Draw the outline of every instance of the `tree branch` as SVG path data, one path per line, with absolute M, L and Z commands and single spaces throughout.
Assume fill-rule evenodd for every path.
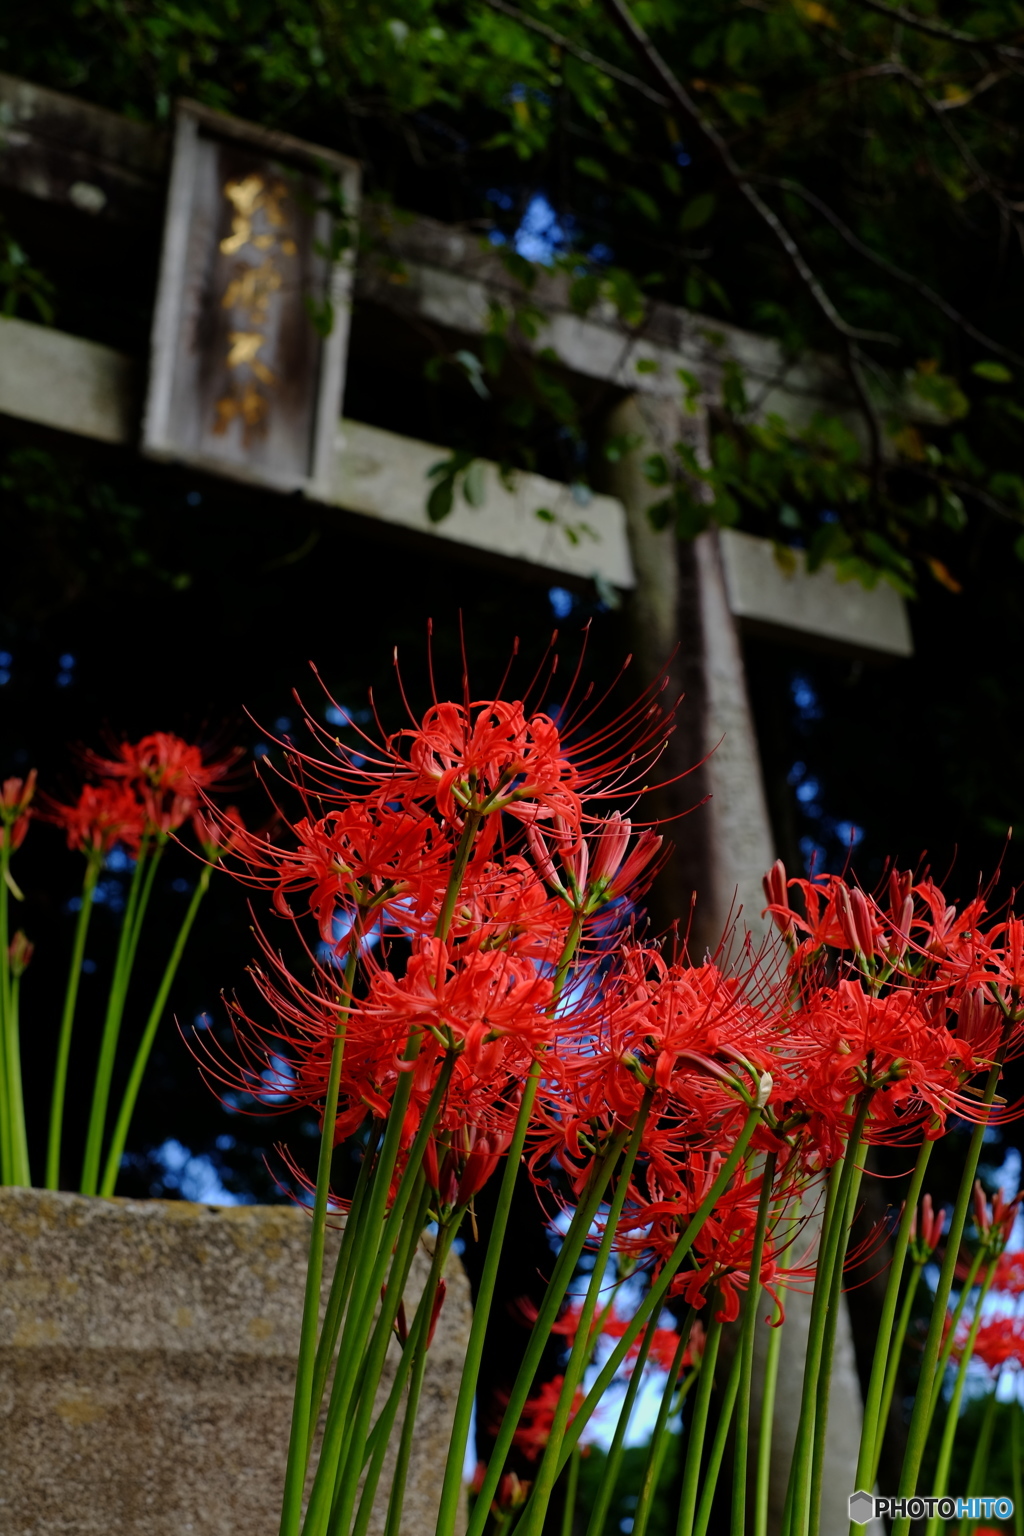
M 600 72 L 641 94 L 655 105 L 666 110 L 673 106 L 668 97 L 653 89 L 643 80 L 598 57 L 549 25 L 525 13 L 506 0 L 483 0 L 490 8 L 509 17 Z
M 1024 50 L 1006 46 L 1009 40 L 1020 36 L 1020 30 L 994 38 L 983 38 L 933 21 L 901 6 L 891 6 L 879 0 L 856 0 L 857 4 L 896 23 L 902 24 L 940 41 L 996 52 L 1003 56 L 1015 58 L 1024 58 Z
M 1001 356 L 1018 366 L 1024 367 L 1024 357 L 1008 348 L 978 329 L 940 294 L 912 274 L 904 270 L 870 247 L 821 199 L 813 192 L 792 180 L 756 174 L 752 179 L 799 197 L 822 215 L 850 247 L 897 281 L 911 288 L 969 336 L 994 354 Z
M 783 222 L 757 191 L 750 178 L 736 162 L 726 141 L 675 75 L 633 16 L 624 0 L 604 0 L 605 9 L 609 11 L 633 49 L 641 58 L 649 72 L 663 87 L 669 96 L 710 144 L 727 175 L 782 248 L 814 303 L 833 330 L 845 340 L 898 344 L 898 338 L 886 333 L 868 331 L 852 326 L 841 316 Z

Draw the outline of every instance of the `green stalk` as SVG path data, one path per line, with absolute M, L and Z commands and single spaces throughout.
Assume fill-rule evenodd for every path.
M 607 1185 L 626 1138 L 623 1132 L 614 1139 L 605 1157 L 596 1169 L 584 1199 L 576 1209 L 564 1238 L 507 1405 L 482 1485 L 469 1520 L 466 1536 L 481 1536 L 524 1405 L 529 1395 L 549 1336 L 587 1240 L 591 1224 L 598 1211 Z
M 302 1529 L 306 1536 L 323 1536 L 335 1505 L 339 1476 L 343 1483 L 347 1459 L 341 1455 L 347 1440 L 351 1447 L 356 1438 L 347 1415 L 357 1386 L 364 1379 L 360 1366 L 372 1326 L 373 1313 L 388 1266 L 390 1231 L 397 1226 L 400 1232 L 417 1182 L 424 1150 L 449 1082 L 455 1059 L 449 1052 L 431 1096 L 391 1208 L 385 1221 L 385 1208 L 400 1147 L 403 1124 L 412 1089 L 413 1072 L 401 1071 L 392 1101 L 380 1154 L 372 1176 L 365 1220 L 369 1239 L 367 1259 L 355 1274 L 349 1308 L 342 1334 L 316 1476 Z M 386 1336 L 379 1356 L 372 1350 L 366 1368 L 379 1370 L 387 1344 Z M 413 1061 L 419 1048 L 419 1036 L 413 1036 L 407 1046 L 405 1060 Z M 361 1388 L 372 1400 L 376 1380 Z M 395 1309 L 401 1299 L 400 1293 L 391 1298 Z
M 776 1154 L 770 1152 L 765 1159 L 751 1255 L 747 1295 L 744 1302 L 738 1358 L 741 1362 L 738 1381 L 739 1405 L 736 1419 L 731 1526 L 731 1536 L 745 1536 L 749 1440 L 749 1427 L 756 1319 L 761 1296 L 761 1269 L 770 1203 L 772 1197 L 776 1166 Z
M 675 1413 L 679 1412 L 692 1385 L 699 1375 L 699 1366 L 693 1368 L 677 1391 L 677 1382 L 696 1315 L 696 1309 L 691 1306 L 686 1314 L 652 1433 L 635 1511 L 632 1536 L 644 1536 L 655 1497 L 668 1444 L 667 1425 Z
M 931 1397 L 929 1429 L 940 1402 L 945 1370 L 949 1362 L 955 1341 L 955 1331 L 960 1321 L 971 1291 L 987 1255 L 985 1247 L 981 1245 L 974 1254 L 955 1307 L 950 1317 L 944 1342 L 937 1361 Z
M 25 1118 L 21 1063 L 19 1016 L 20 979 L 13 973 L 10 979 L 8 997 L 8 1065 L 11 1096 L 11 1122 L 12 1184 L 19 1187 L 31 1188 L 31 1180 Z
M 694 1528 L 694 1536 L 706 1536 L 726 1445 L 730 1432 L 735 1411 L 743 1366 L 741 1350 L 737 1350 L 733 1358 L 727 1383 L 720 1407 L 715 1436 L 702 1483 L 701 1492 Z
M 46 1188 L 53 1191 L 59 1188 L 61 1147 L 67 1076 L 72 1035 L 87 934 L 92 913 L 93 896 L 103 861 L 103 849 L 93 848 L 88 853 L 80 907 L 76 923 L 58 1043 L 51 1102 L 46 1169 Z
M 988 1269 L 980 1291 L 971 1325 L 962 1353 L 945 1421 L 936 1469 L 932 1479 L 932 1492 L 941 1498 L 947 1491 L 949 1472 L 958 1425 L 960 1409 L 970 1361 L 981 1322 L 983 1305 L 995 1276 L 996 1267 L 994 1261 Z M 938 1515 L 932 1515 L 926 1528 L 926 1536 L 936 1536 L 942 1521 Z
M 915 1261 L 911 1269 L 909 1280 L 890 1348 L 881 1403 L 875 1433 L 872 1460 L 869 1466 L 867 1492 L 875 1485 L 883 1442 L 885 1427 L 888 1423 L 908 1326 L 924 1265 Z M 865 1483 L 859 1480 L 858 1487 L 865 1487 Z
M 1014 1507 L 1014 1536 L 1024 1536 L 1024 1470 L 1022 1470 L 1022 1453 L 1020 1432 L 1021 1408 L 1019 1402 L 1016 1398 L 1011 1407 L 1010 1430 L 1011 1461 Z
M 0 1180 L 5 1186 L 15 1183 L 14 1128 L 17 1118 L 11 1063 L 11 995 L 9 909 L 10 828 L 3 825 L 0 829 L 0 1134 Z
M 561 1536 L 572 1536 L 574 1526 L 580 1467 L 580 1451 L 578 1447 L 573 1452 L 569 1460 L 561 1527 Z
M 428 1355 L 428 1338 L 432 1308 L 438 1282 L 442 1275 L 451 1246 L 461 1220 L 460 1216 L 452 1220 L 443 1232 L 437 1234 L 429 1272 L 407 1348 L 413 1347 L 414 1355 L 402 1433 L 393 1476 L 384 1536 L 399 1536 L 409 1467 L 415 1437 L 417 1413 Z
M 586 1532 L 586 1536 L 602 1536 L 622 1461 L 625 1436 L 642 1380 L 649 1353 L 659 1322 L 657 1315 L 652 1315 L 647 1327 L 629 1379 Z
M 860 1101 L 844 1156 L 833 1171 L 822 1232 L 820 1254 L 814 1286 L 805 1358 L 801 1405 L 787 1495 L 791 1536 L 808 1536 L 814 1450 L 814 1424 L 818 1403 L 818 1386 L 836 1263 L 845 1229 L 849 1194 L 870 1100 L 865 1094 Z M 839 1172 L 838 1181 L 834 1177 L 837 1168 Z
M 107 1109 L 121 1025 L 140 932 L 163 848 L 163 842 L 159 840 L 150 857 L 148 839 L 143 839 L 138 855 L 122 924 L 108 999 L 86 1139 L 81 1188 L 82 1194 L 95 1195 L 97 1191 Z
M 363 1233 L 362 1212 L 372 1156 L 369 1144 L 362 1158 L 353 1197 L 346 1215 L 334 1273 L 316 1354 L 311 1395 L 307 1463 L 311 1451 L 323 1395 L 352 1282 L 358 1237 Z
M 346 1037 L 347 1011 L 339 1013 L 334 1037 L 323 1116 L 314 1202 L 310 1231 L 304 1299 L 280 1528 L 281 1536 L 297 1536 L 308 1462 L 311 1410 L 321 1296 L 326 1222 L 340 1082 Z M 350 1011 L 358 954 L 358 939 L 354 939 L 345 966 L 342 994 Z
M 758 1447 L 754 1519 L 754 1536 L 767 1536 L 774 1412 L 781 1352 L 783 1324 L 781 1307 L 777 1307 L 778 1314 L 770 1328 L 765 1362 Z
M 542 1071 L 541 1064 L 535 1061 L 531 1065 L 506 1159 L 474 1307 L 469 1340 L 467 1344 L 438 1510 L 435 1536 L 453 1536 L 460 1507 L 463 1469 L 497 1276 L 524 1145 Z M 583 921 L 578 913 L 570 928 L 554 979 L 552 1008 L 556 1006 L 581 935 Z
M 545 1451 L 534 1482 L 529 1519 L 522 1525 L 522 1536 L 539 1536 L 559 1471 L 558 1457 L 574 1398 L 592 1349 L 590 1330 L 617 1232 L 619 1222 L 642 1139 L 653 1094 L 649 1090 L 645 1095 L 633 1129 L 604 1225 L 604 1229 L 586 1294 Z
M 678 1244 L 614 1349 L 609 1356 L 566 1432 L 562 1449 L 560 1466 L 564 1463 L 614 1377 L 633 1342 L 646 1324 L 652 1313 L 661 1307 L 679 1268 L 746 1151 L 760 1118 L 761 1110 L 756 1106 L 749 1113 L 743 1129 L 732 1151 L 724 1162 L 709 1191 L 688 1224 Z
M 166 967 L 140 1041 L 124 1093 L 112 1136 L 99 1193 L 106 1198 L 113 1195 L 131 1122 L 144 1074 L 152 1048 L 181 959 L 201 903 L 210 883 L 213 866 L 207 863 L 203 867 Z
M 924 1179 L 934 1142 L 925 1138 L 920 1147 L 897 1233 L 879 1324 L 869 1383 L 865 1401 L 855 1487 L 869 1491 L 874 1485 L 891 1395 L 886 1399 L 889 1361 L 894 1357 L 897 1367 L 907 1322 L 903 1319 L 903 1330 L 894 1350 L 893 1327 L 912 1226 L 917 1211 Z M 892 1388 L 895 1384 L 895 1371 L 892 1377 Z M 851 1536 L 856 1535 L 851 1524 Z
M 372 1328 L 349 1393 L 344 1445 L 340 1448 L 331 1486 L 331 1499 L 327 1528 L 331 1533 L 347 1530 L 358 1492 L 358 1483 L 374 1433 L 370 1428 L 378 1387 L 428 1210 L 430 1191 L 421 1175 L 415 1181 L 421 1192 L 416 1203 L 411 1202 L 402 1220 L 377 1318 Z M 404 1349 L 415 1359 L 415 1321 Z M 388 1245 L 383 1250 L 386 1259 Z
M 841 1220 L 840 1239 L 834 1263 L 832 1282 L 822 1340 L 822 1355 L 817 1390 L 812 1448 L 809 1532 L 816 1532 L 819 1527 L 827 1429 L 831 1402 L 832 1371 L 836 1333 L 842 1302 L 845 1263 L 850 1233 L 856 1213 L 856 1205 L 863 1172 L 859 1159 L 863 1146 L 862 1141 L 857 1147 L 857 1158 L 850 1181 L 845 1214 Z
M 983 1144 L 986 1116 L 977 1124 L 971 1138 L 955 1206 L 951 1219 L 944 1258 L 932 1307 L 931 1318 L 922 1358 L 918 1390 L 909 1430 L 898 1494 L 901 1498 L 915 1495 L 931 1417 L 931 1398 L 936 1366 L 942 1341 L 948 1303 L 978 1164 Z M 981 1106 L 987 1110 L 993 1102 L 1001 1073 L 1005 1044 L 1000 1050 L 988 1076 Z M 901 1517 L 894 1522 L 890 1536 L 909 1536 L 909 1519 Z
M 985 1408 L 974 1453 L 969 1471 L 965 1492 L 968 1497 L 982 1495 L 986 1487 L 997 1408 L 998 1373 Z M 976 1528 L 978 1522 L 972 1521 L 969 1529 L 973 1532 Z
M 708 1330 L 686 1449 L 681 1497 L 675 1536 L 693 1536 L 694 1522 L 708 1416 L 722 1328 L 722 1324 L 712 1316 Z M 717 1298 L 713 1292 L 709 1299 L 709 1310 L 713 1313 Z

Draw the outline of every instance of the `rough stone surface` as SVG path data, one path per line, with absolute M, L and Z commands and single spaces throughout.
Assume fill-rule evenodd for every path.
M 217 1208 L 180 1202 L 104 1200 L 30 1190 L 0 1189 L 0 1536 L 273 1536 L 277 1529 L 302 1301 L 308 1217 L 290 1206 Z M 427 1368 L 402 1528 L 407 1536 L 431 1531 L 471 1313 L 468 1284 L 456 1260 L 448 1270 L 448 1293 Z M 414 1302 L 427 1274 L 422 1252 L 411 1276 L 408 1301 Z M 382 1531 L 384 1508 L 377 1508 L 370 1530 Z

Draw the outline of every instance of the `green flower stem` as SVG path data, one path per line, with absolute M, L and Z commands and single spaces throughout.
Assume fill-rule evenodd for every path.
M 368 1450 L 373 1433 L 370 1424 L 376 1401 L 376 1394 L 428 1210 L 430 1192 L 421 1174 L 416 1181 L 420 1191 L 418 1200 L 411 1203 L 402 1221 L 379 1311 L 357 1370 L 349 1399 L 348 1418 L 345 1436 L 334 1472 L 331 1508 L 327 1529 L 332 1533 L 347 1530 L 358 1492 L 358 1483 L 364 1464 L 372 1452 Z M 415 1359 L 415 1322 L 404 1351 Z
M 329 1296 L 316 1353 L 311 1394 L 307 1457 L 311 1454 L 318 1417 L 352 1282 L 358 1240 L 365 1231 L 362 1215 L 370 1169 L 374 1150 L 368 1145 L 362 1158 L 352 1199 L 345 1219 Z
M 685 1317 L 662 1397 L 649 1445 L 635 1511 L 632 1536 L 644 1536 L 653 1505 L 669 1440 L 667 1426 L 670 1420 L 681 1408 L 686 1396 L 699 1374 L 699 1367 L 695 1367 L 687 1376 L 682 1386 L 677 1389 L 677 1382 L 696 1316 L 696 1309 L 691 1306 Z
M 649 1113 L 653 1092 L 648 1089 L 637 1116 L 617 1179 L 615 1191 L 604 1222 L 604 1228 L 567 1365 L 547 1444 L 534 1482 L 529 1519 L 522 1526 L 522 1536 L 539 1536 L 559 1472 L 558 1457 L 576 1392 L 592 1351 L 591 1328 L 617 1232 L 619 1222 Z
M 461 1219 L 460 1214 L 437 1233 L 427 1279 L 407 1346 L 414 1351 L 405 1415 L 392 1482 L 384 1536 L 400 1536 L 401 1524 L 408 1472 L 416 1431 L 416 1419 L 428 1354 L 428 1338 L 434 1297 Z
M 781 1307 L 777 1307 L 769 1332 L 764 1371 L 757 1462 L 753 1536 L 768 1536 L 768 1521 L 774 1414 L 784 1325 Z
M 874 1444 L 868 1483 L 858 1482 L 858 1487 L 873 1488 L 876 1481 L 883 1443 L 885 1427 L 888 1423 L 907 1331 L 924 1265 L 915 1261 L 912 1265 L 902 1306 L 890 1346 L 882 1398 L 875 1430 Z M 861 1536 L 860 1532 L 854 1532 L 851 1536 Z
M 845 1210 L 840 1229 L 840 1239 L 833 1267 L 832 1281 L 822 1340 L 822 1351 L 817 1390 L 812 1447 L 809 1532 L 816 1532 L 820 1524 L 820 1514 L 825 1458 L 825 1447 L 831 1400 L 832 1371 L 836 1334 L 842 1303 L 845 1263 L 850 1233 L 855 1216 L 863 1169 L 860 1159 L 863 1141 L 858 1143 L 856 1159 L 851 1159 L 852 1169 Z
M 865 1093 L 859 1102 L 837 1182 L 830 1178 L 831 1209 L 827 1204 L 821 1239 L 820 1256 L 814 1285 L 804 1370 L 801 1406 L 790 1477 L 790 1529 L 793 1536 L 809 1536 L 812 1509 L 811 1502 L 815 1454 L 815 1419 L 819 1406 L 818 1390 L 830 1313 L 834 1308 L 834 1278 L 837 1262 L 841 1271 L 852 1212 L 849 1199 L 870 1101 Z
M 573 1452 L 569 1460 L 560 1536 L 571 1536 L 574 1528 L 580 1466 L 580 1451 L 578 1446 Z
M 1011 1466 L 1014 1506 L 1014 1536 L 1024 1536 L 1024 1466 L 1022 1466 L 1022 1454 L 1020 1424 L 1022 1412 L 1019 1402 L 1016 1398 L 1011 1406 L 1010 1425 Z
M 530 1068 L 505 1163 L 473 1311 L 470 1335 L 466 1350 L 438 1510 L 435 1536 L 454 1536 L 461 1498 L 463 1467 L 475 1401 L 483 1352 L 500 1261 L 526 1136 L 542 1072 L 541 1062 L 534 1061 Z M 583 918 L 578 913 L 570 926 L 554 978 L 551 1011 L 556 1007 L 582 934 Z
M 59 1037 L 52 1092 L 46 1164 L 46 1188 L 53 1191 L 59 1189 L 62 1133 L 67 1076 L 72 1035 L 85 947 L 92 911 L 94 893 L 103 861 L 103 850 L 98 848 L 89 850 L 83 884 L 81 902 L 75 929 Z
M 31 1187 L 31 1179 L 24 1108 L 21 1062 L 19 1017 L 20 979 L 12 973 L 9 984 L 7 1024 L 8 1028 L 8 1063 L 11 1109 L 12 1184 L 19 1187 Z
M 200 906 L 210 884 L 212 865 L 207 863 L 203 867 L 171 953 L 142 1035 L 125 1089 L 112 1136 L 99 1193 L 106 1198 L 113 1195 L 132 1118 L 151 1050 L 166 1007 L 168 997 Z
M 941 1498 L 947 1491 L 949 1474 L 955 1440 L 959 1424 L 960 1409 L 967 1377 L 967 1372 L 982 1319 L 983 1305 L 995 1276 L 996 1267 L 994 1260 L 988 1268 L 979 1294 L 971 1324 L 961 1355 L 943 1429 L 936 1469 L 932 1477 L 932 1493 Z M 926 1528 L 926 1536 L 936 1536 L 942 1522 L 938 1515 L 932 1515 Z
M 903 1319 L 903 1332 L 896 1344 L 893 1328 L 912 1226 L 916 1215 L 925 1176 L 934 1141 L 924 1139 L 919 1150 L 897 1233 L 879 1324 L 869 1383 L 865 1401 L 855 1487 L 870 1490 L 874 1485 L 892 1390 L 887 1401 L 885 1392 L 890 1362 L 894 1359 L 898 1366 L 906 1324 Z M 851 1524 L 851 1536 L 857 1535 Z M 893 1371 L 892 1388 L 896 1378 Z
M 773 1192 L 777 1159 L 773 1152 L 765 1157 L 750 1263 L 748 1287 L 744 1303 L 738 1358 L 741 1362 L 738 1383 L 738 1410 L 736 1416 L 731 1527 L 731 1536 L 745 1536 L 749 1446 L 749 1430 L 756 1320 L 761 1296 L 761 1269 L 769 1213 Z
M 718 1299 L 713 1291 L 709 1298 L 709 1309 L 713 1318 L 708 1328 L 697 1391 L 686 1445 L 682 1489 L 675 1536 L 693 1536 L 694 1523 L 707 1423 L 722 1328 L 722 1324 L 713 1315 Z
M 366 1459 L 368 1466 L 361 1492 L 352 1536 L 365 1536 L 373 1510 L 377 1490 L 392 1431 L 402 1399 L 413 1357 L 413 1350 L 405 1347 L 397 1364 L 393 1382 L 385 1404 L 366 1441 Z M 426 1287 L 416 1313 L 417 1320 L 427 1294 Z
M 587 1528 L 586 1536 L 603 1536 L 604 1526 L 622 1463 L 625 1437 L 659 1320 L 655 1313 L 649 1320 L 628 1382 Z
M 975 1253 L 970 1264 L 955 1307 L 950 1317 L 945 1338 L 937 1360 L 931 1396 L 929 1430 L 940 1402 L 945 1371 L 951 1357 L 955 1341 L 955 1331 L 962 1317 L 968 1298 L 987 1255 L 985 1247 L 981 1245 Z
M 322 1536 L 330 1519 L 339 1478 L 344 1482 L 346 1446 L 356 1442 L 348 1414 L 357 1386 L 363 1382 L 362 1365 L 368 1363 L 371 1379 L 362 1389 L 369 1394 L 371 1408 L 376 1382 L 372 1369 L 380 1370 L 387 1345 L 386 1335 L 381 1346 L 372 1345 L 369 1363 L 363 1360 L 376 1306 L 392 1250 L 391 1233 L 397 1228 L 400 1235 L 414 1191 L 418 1193 L 420 1164 L 455 1065 L 455 1055 L 448 1053 L 408 1157 L 390 1212 L 385 1213 L 413 1084 L 412 1070 L 402 1070 L 395 1091 L 377 1164 L 373 1170 L 365 1219 L 369 1247 L 355 1272 L 349 1307 L 342 1333 L 316 1476 L 303 1527 L 304 1536 Z M 418 1031 L 409 1039 L 404 1060 L 413 1063 L 421 1046 Z M 396 1309 L 401 1299 L 400 1291 L 389 1300 Z
M 10 844 L 11 828 L 0 826 L 0 1183 L 9 1185 L 21 1182 L 16 1175 L 18 1137 L 15 1129 L 23 1115 L 23 1107 L 15 1090 L 12 1045 L 15 1024 L 12 1013 L 9 916 Z
M 308 1458 L 312 1398 L 322 1286 L 326 1220 L 335 1137 L 339 1091 L 347 1028 L 358 956 L 358 939 L 354 939 L 346 960 L 341 993 L 344 1008 L 338 1012 L 324 1104 L 313 1210 L 311 1220 L 305 1289 L 280 1529 L 282 1536 L 295 1536 L 299 1529 Z
M 563 1442 L 560 1466 L 564 1463 L 633 1344 L 652 1314 L 662 1306 L 677 1272 L 746 1152 L 761 1115 L 760 1107 L 750 1109 L 739 1138 L 720 1169 L 709 1191 L 688 1224 L 676 1247 L 599 1373 L 568 1428 Z
M 972 1134 L 946 1241 L 946 1249 L 932 1306 L 930 1323 L 922 1357 L 917 1394 L 911 1420 L 898 1493 L 902 1498 L 915 1495 L 930 1424 L 932 1389 L 946 1321 L 946 1312 L 984 1137 L 987 1115 L 982 1115 Z M 981 1103 L 982 1109 L 987 1110 L 993 1102 L 1001 1073 L 1005 1044 L 999 1051 L 995 1062 L 989 1073 Z M 890 1536 L 909 1536 L 910 1520 L 901 1516 L 894 1522 Z
M 721 1401 L 714 1440 L 702 1481 L 700 1498 L 694 1526 L 694 1536 L 706 1536 L 723 1459 L 735 1412 L 743 1368 L 742 1350 L 738 1349 L 734 1354 L 725 1390 Z
M 529 1395 L 554 1323 L 587 1241 L 592 1222 L 597 1214 L 613 1170 L 627 1138 L 624 1132 L 613 1139 L 605 1156 L 597 1166 L 582 1200 L 574 1212 L 549 1281 L 508 1402 L 482 1485 L 469 1520 L 466 1536 L 481 1536 L 524 1405 Z M 525 1521 L 529 1505 L 520 1518 Z
M 121 1025 L 139 936 L 165 841 L 160 839 L 150 854 L 148 839 L 144 839 L 140 846 L 121 929 L 106 1011 L 86 1139 L 81 1188 L 82 1194 L 93 1195 L 97 1193 L 107 1109 Z
M 988 1479 L 988 1471 L 998 1405 L 997 1400 L 998 1374 L 984 1411 L 977 1442 L 969 1471 L 965 1492 L 968 1497 L 983 1495 L 986 1491 Z M 977 1522 L 973 1521 L 968 1529 L 973 1532 L 976 1528 Z

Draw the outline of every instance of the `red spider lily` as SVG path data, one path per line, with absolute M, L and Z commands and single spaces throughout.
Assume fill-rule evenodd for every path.
M 993 1372 L 998 1372 L 1009 1365 L 1024 1366 L 1024 1319 L 1013 1317 L 995 1317 L 980 1324 L 975 1341 L 972 1357 L 978 1359 Z M 960 1359 L 969 1330 L 968 1325 L 960 1328 L 952 1351 L 954 1358 Z
M 83 785 L 77 801 L 69 805 L 48 801 L 45 816 L 65 830 L 69 848 L 88 853 L 105 854 L 118 842 L 136 850 L 145 829 L 142 808 L 128 785 L 116 781 L 107 783 Z
M 910 1237 L 911 1251 L 915 1262 L 925 1263 L 937 1247 L 945 1226 L 947 1212 L 943 1208 L 935 1213 L 931 1195 L 926 1193 L 921 1202 L 919 1225 L 917 1209 L 913 1212 L 910 1225 Z
M 997 1291 L 1016 1296 L 1024 1294 L 1024 1253 L 1007 1251 L 1001 1254 L 997 1262 L 993 1288 Z
M 211 815 L 205 806 L 200 806 L 192 814 L 192 826 L 202 850 L 208 859 L 220 859 L 226 854 L 238 851 L 247 845 L 250 837 L 238 808 L 232 804 L 218 811 L 216 815 Z
M 641 875 L 653 874 L 663 839 L 647 828 L 642 832 L 632 851 L 628 852 L 633 823 L 617 810 L 603 822 L 598 822 L 590 838 L 559 816 L 554 817 L 546 838 L 537 822 L 528 823 L 526 830 L 532 856 L 538 873 L 553 886 L 566 901 L 581 911 L 595 910 L 601 904 L 627 893 L 638 894 Z M 564 871 L 564 880 L 556 871 L 548 838 L 554 846 Z
M 156 732 L 133 743 L 123 742 L 118 745 L 115 758 L 106 759 L 89 752 L 86 759 L 92 770 L 103 779 L 121 782 L 137 796 L 145 821 L 145 831 L 166 836 L 177 830 L 196 810 L 201 794 L 226 774 L 237 754 L 223 760 L 204 763 L 202 749 L 170 733 Z
M 857 982 L 844 979 L 836 987 L 817 990 L 791 1019 L 791 1035 L 800 1059 L 803 1094 L 809 1107 L 827 1117 L 850 1126 L 855 1104 L 865 1092 L 871 1095 L 871 1112 L 865 1134 L 869 1142 L 900 1140 L 924 1120 L 928 1136 L 940 1135 L 949 1112 L 972 1115 L 971 1101 L 960 1092 L 965 1075 L 964 1047 L 923 1008 L 919 991 L 910 987 L 897 989 L 882 998 L 873 995 Z
M 20 847 L 26 836 L 31 815 L 30 806 L 34 796 L 37 776 L 36 770 L 32 769 L 25 779 L 10 777 L 0 785 L 0 848 L 7 848 L 13 851 Z
M 1009 1241 L 1020 1205 L 1024 1194 L 1019 1194 L 1010 1202 L 1005 1201 L 1001 1191 L 996 1191 L 992 1198 L 991 1205 L 986 1201 L 981 1181 L 975 1180 L 973 1195 L 975 1218 L 979 1235 L 993 1251 L 1001 1251 Z
M 564 1379 L 564 1375 L 556 1375 L 540 1387 L 527 1401 L 520 1416 L 513 1442 L 528 1460 L 536 1461 L 547 1446 Z M 570 1425 L 584 1402 L 585 1394 L 582 1388 L 576 1388 L 567 1421 Z
M 437 1139 L 432 1137 L 428 1143 L 424 1159 L 424 1169 L 429 1186 L 438 1194 L 442 1206 L 452 1210 L 467 1205 L 484 1186 L 497 1167 L 509 1144 L 509 1136 L 496 1131 L 484 1132 L 474 1127 L 455 1129 L 451 1134 L 451 1144 L 439 1147 Z
M 532 1486 L 531 1482 L 522 1480 L 514 1471 L 503 1474 L 490 1509 L 493 1514 L 506 1517 L 525 1504 Z M 486 1463 L 478 1463 L 470 1486 L 472 1491 L 477 1494 L 482 1487 L 487 1468 Z

